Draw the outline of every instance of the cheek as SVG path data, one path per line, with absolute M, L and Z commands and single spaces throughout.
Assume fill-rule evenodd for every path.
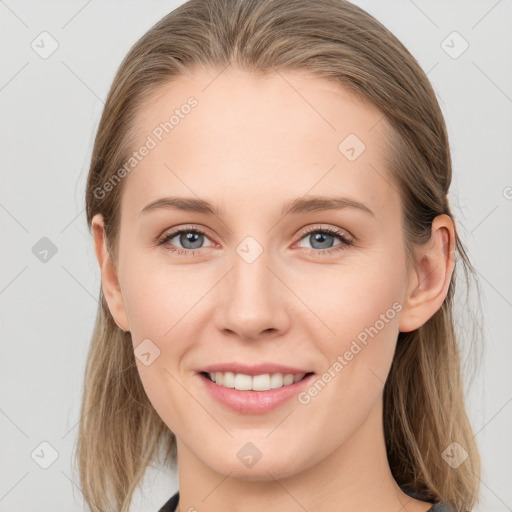
M 182 330 L 190 320 L 190 314 L 193 307 L 206 292 L 208 288 L 203 277 L 182 265 L 173 267 L 160 258 L 140 257 L 125 261 L 124 271 L 122 284 L 123 298 L 133 337 L 135 342 L 145 338 L 161 340 L 170 335 L 177 326 Z
M 342 264 L 326 269 L 303 269 L 300 279 L 289 274 L 288 279 L 296 283 L 293 291 L 311 308 L 308 315 L 304 309 L 305 318 L 309 318 L 312 312 L 317 320 L 309 320 L 310 326 L 322 327 L 323 338 L 316 334 L 316 340 L 323 339 L 327 347 L 343 348 L 345 344 L 358 337 L 364 341 L 366 329 L 375 326 L 378 331 L 384 330 L 388 331 L 398 325 L 398 319 L 406 275 L 403 263 L 399 257 L 389 252 L 375 251 L 348 258 Z
M 323 403 L 330 403 L 340 411 L 347 407 L 364 412 L 379 396 L 384 386 L 394 354 L 397 338 L 403 286 L 405 275 L 400 257 L 394 258 L 390 255 L 379 254 L 365 262 L 360 262 L 357 267 L 349 266 L 334 269 L 331 275 L 319 283 L 308 279 L 300 291 L 308 304 L 314 304 L 314 313 L 328 329 L 323 329 L 320 336 L 317 329 L 311 329 L 311 334 L 316 341 L 317 347 L 324 357 L 324 372 L 320 376 L 318 385 L 304 396 L 304 403 L 318 394 L 327 398 Z M 315 319 L 315 326 L 322 325 Z

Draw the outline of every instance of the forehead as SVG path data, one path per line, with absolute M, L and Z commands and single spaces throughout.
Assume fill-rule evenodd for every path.
M 236 211 L 267 202 L 269 194 L 276 199 L 276 209 L 286 201 L 307 194 L 321 195 L 326 194 L 351 195 L 368 204 L 377 212 L 391 202 L 398 203 L 398 196 L 385 167 L 386 133 L 388 126 L 383 114 L 374 106 L 357 98 L 354 94 L 337 83 L 303 72 L 272 72 L 266 76 L 229 68 L 223 70 L 197 69 L 160 87 L 137 113 L 133 151 L 139 152 L 138 160 L 126 179 L 123 201 L 123 215 L 137 215 L 148 202 L 166 195 L 198 196 L 228 209 L 231 204 Z M 140 151 L 145 145 L 150 150 Z

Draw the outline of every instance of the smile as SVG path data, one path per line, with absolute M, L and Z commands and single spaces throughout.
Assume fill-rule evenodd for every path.
M 275 389 L 291 385 L 300 381 L 308 374 L 303 373 L 299 374 L 268 373 L 255 375 L 249 375 L 241 373 L 227 372 L 213 372 L 211 373 L 205 372 L 205 375 L 213 382 L 220 386 L 240 390 L 266 391 L 271 389 Z

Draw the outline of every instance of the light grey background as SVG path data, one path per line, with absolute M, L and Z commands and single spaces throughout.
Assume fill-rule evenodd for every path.
M 70 464 L 76 437 L 85 358 L 96 312 L 100 278 L 84 213 L 84 189 L 92 145 L 106 95 L 116 69 L 131 45 L 153 24 L 182 1 L 135 1 L 39 2 L 0 0 L 0 28 L 1 176 L 0 217 L 1 225 L 0 306 L 1 315 L 0 402 L 1 455 L 0 462 L 0 511 L 51 512 L 83 510 L 82 496 Z M 453 156 L 454 178 L 450 199 L 464 241 L 480 278 L 484 320 L 484 355 L 476 378 L 468 389 L 468 409 L 483 457 L 482 500 L 477 512 L 512 511 L 512 373 L 510 369 L 512 361 L 512 241 L 512 1 L 361 0 L 356 3 L 374 15 L 402 40 L 428 73 L 446 116 Z M 155 512 L 177 488 L 176 475 L 149 470 L 142 492 L 136 495 L 133 511 Z M 58 49 L 45 60 L 30 45 L 45 30 L 58 42 Z M 58 251 L 43 263 L 32 251 L 43 236 L 50 239 Z M 46 470 L 35 462 L 50 461 L 51 449 L 41 442 L 48 442 L 59 456 Z M 451 32 L 457 31 L 470 46 L 457 58 L 452 58 L 464 42 Z

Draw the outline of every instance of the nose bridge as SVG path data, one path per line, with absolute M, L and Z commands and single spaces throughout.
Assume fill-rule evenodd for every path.
M 274 274 L 277 261 L 270 251 L 257 241 L 254 237 L 248 236 L 236 247 L 232 260 L 232 270 L 226 277 L 222 286 L 220 304 L 218 308 L 218 327 L 238 333 L 243 338 L 253 338 L 268 330 L 282 330 L 286 328 L 288 321 L 284 286 Z

